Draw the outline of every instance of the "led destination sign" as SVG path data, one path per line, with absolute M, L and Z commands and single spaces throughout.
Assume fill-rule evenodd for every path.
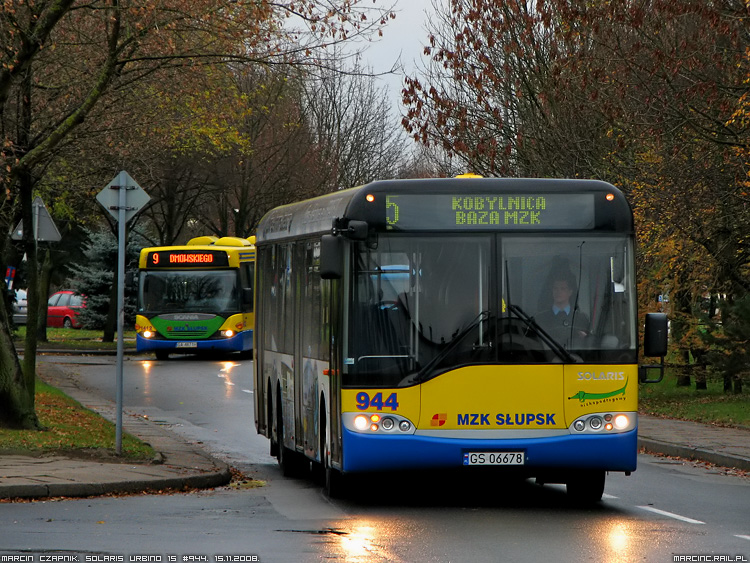
M 161 251 L 148 252 L 148 265 L 151 267 L 162 267 L 166 268 L 175 267 L 198 267 L 202 266 L 223 267 L 229 266 L 227 254 L 225 251 L 211 250 L 167 250 Z
M 445 194 L 435 195 L 411 194 L 386 196 L 386 226 L 390 229 L 426 229 L 445 228 L 468 229 L 534 230 L 539 229 L 592 229 L 595 225 L 594 194 L 524 194 Z

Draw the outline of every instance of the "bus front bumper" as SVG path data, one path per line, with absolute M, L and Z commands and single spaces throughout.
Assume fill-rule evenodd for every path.
M 139 352 L 147 352 L 161 350 L 173 353 L 182 353 L 186 354 L 217 351 L 215 352 L 239 352 L 253 349 L 253 331 L 243 331 L 230 338 L 220 339 L 211 339 L 192 341 L 155 339 L 148 339 L 144 338 L 139 334 L 136 335 L 136 350 Z
M 476 439 L 440 438 L 419 435 L 397 436 L 370 435 L 353 432 L 345 428 L 343 438 L 343 472 L 362 472 L 438 468 L 442 469 L 457 468 L 464 465 L 464 454 L 476 452 L 525 452 L 524 466 L 512 466 L 533 474 L 534 470 L 555 469 L 588 469 L 629 472 L 636 470 L 637 446 L 637 428 L 625 433 L 605 435 L 569 435 L 543 438 L 490 440 Z

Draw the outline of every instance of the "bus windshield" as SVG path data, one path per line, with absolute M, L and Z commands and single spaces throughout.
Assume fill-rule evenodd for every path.
M 139 313 L 158 314 L 182 312 L 186 311 L 225 314 L 240 312 L 240 293 L 238 289 L 238 272 L 234 270 L 222 270 L 202 271 L 190 270 L 170 271 L 154 270 L 141 272 L 139 291 Z
M 506 364 L 635 362 L 636 354 L 634 273 L 629 268 L 631 248 L 627 236 L 518 235 L 476 234 L 438 237 L 389 234 L 357 245 L 353 262 L 354 278 L 345 357 L 344 385 L 365 386 L 394 386 L 415 384 L 462 365 L 502 363 Z

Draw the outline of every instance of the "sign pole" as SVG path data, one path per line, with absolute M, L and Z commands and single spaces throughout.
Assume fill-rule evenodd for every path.
M 118 223 L 118 257 L 117 280 L 117 345 L 116 380 L 116 452 L 119 456 L 122 452 L 123 372 L 125 303 L 124 292 L 125 286 L 126 228 L 126 223 L 136 215 L 148 202 L 150 198 L 142 188 L 134 181 L 126 171 L 122 170 L 110 183 L 97 194 L 96 199 L 113 217 Z
M 117 281 L 117 349 L 116 388 L 117 415 L 116 422 L 116 455 L 122 455 L 122 427 L 123 393 L 124 328 L 124 291 L 126 240 L 126 224 L 127 184 L 124 171 L 120 171 L 118 186 L 119 191 L 118 220 L 118 258 Z

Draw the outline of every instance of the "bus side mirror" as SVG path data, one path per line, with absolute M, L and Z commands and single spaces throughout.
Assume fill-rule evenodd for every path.
M 349 221 L 347 230 L 343 232 L 347 237 L 353 240 L 362 241 L 366 240 L 368 236 L 369 224 L 364 221 L 360 221 L 352 220 Z
M 666 314 L 660 313 L 650 313 L 646 315 L 644 335 L 644 342 L 643 355 L 649 357 L 661 357 L 660 365 L 643 365 L 639 367 L 639 381 L 642 383 L 658 383 L 663 379 L 664 373 L 664 357 L 667 353 L 668 345 L 668 322 Z M 659 369 L 659 376 L 655 379 L 648 379 L 648 372 L 655 369 Z
M 322 279 L 341 279 L 343 272 L 344 243 L 342 237 L 328 234 L 321 237 L 320 266 L 320 274 Z
M 662 313 L 648 313 L 646 316 L 644 338 L 644 355 L 648 357 L 662 357 L 667 354 L 668 344 L 668 326 L 667 315 Z

